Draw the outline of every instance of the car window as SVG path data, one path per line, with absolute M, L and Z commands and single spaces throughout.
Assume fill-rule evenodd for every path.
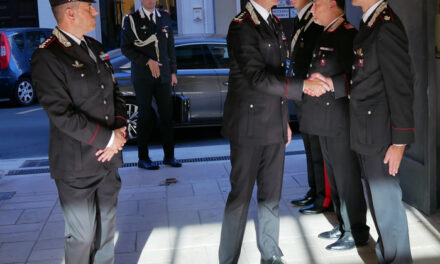
M 218 68 L 229 68 L 229 56 L 227 48 L 227 46 L 223 44 L 209 44 L 208 47 L 218 66 Z
M 176 47 L 176 57 L 178 69 L 202 69 L 215 68 L 215 63 L 208 49 L 203 45 L 186 45 L 182 46 Z
M 28 46 L 30 52 L 32 52 L 36 49 L 37 49 L 40 44 L 46 39 L 46 35 L 45 32 L 41 31 L 34 31 L 30 32 L 27 32 L 26 35 L 27 46 Z
M 24 39 L 24 35 L 21 33 L 13 35 L 13 37 L 12 37 L 17 47 L 22 51 L 24 50 L 25 44 Z

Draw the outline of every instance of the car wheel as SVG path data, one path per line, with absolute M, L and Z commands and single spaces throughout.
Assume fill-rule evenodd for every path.
M 127 122 L 127 139 L 130 143 L 131 142 L 135 141 L 137 137 L 137 130 L 138 110 L 138 106 L 136 102 L 135 98 L 126 98 L 126 102 L 127 116 L 128 117 Z
M 22 106 L 26 106 L 31 104 L 35 101 L 36 95 L 30 79 L 25 77 L 21 77 L 17 82 L 14 94 L 14 101 L 18 104 Z

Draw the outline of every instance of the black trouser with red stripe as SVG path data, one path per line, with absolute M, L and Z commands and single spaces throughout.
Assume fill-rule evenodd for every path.
M 313 197 L 315 206 L 319 208 L 326 207 L 330 205 L 331 198 L 331 194 L 327 177 L 324 170 L 324 165 L 319 138 L 318 136 L 314 135 L 310 135 L 305 133 L 301 133 L 303 140 L 306 156 L 307 164 L 308 182 L 310 189 L 307 195 Z
M 354 238 L 356 243 L 366 242 L 369 237 L 369 228 L 366 224 L 366 216 L 367 210 L 362 183 L 360 166 L 356 154 L 350 148 L 348 135 L 335 137 L 323 136 L 319 137 L 323 156 L 330 185 L 333 204 L 336 216 L 342 229 L 341 231 L 345 233 L 351 232 Z

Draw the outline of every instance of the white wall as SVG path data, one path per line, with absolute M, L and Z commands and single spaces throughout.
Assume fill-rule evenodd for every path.
M 54 28 L 57 24 L 52 12 L 50 4 L 48 0 L 38 0 L 38 7 L 39 23 L 39 27 L 42 28 Z M 93 31 L 87 34 L 88 35 L 100 41 L 102 40 L 101 33 L 101 24 L 100 20 L 99 15 L 96 18 L 96 29 Z M 99 11 L 99 1 L 96 1 L 98 2 L 94 4 L 95 8 Z
M 226 35 L 229 27 L 229 25 L 233 18 L 241 11 L 240 8 L 240 1 L 238 0 L 215 0 L 215 12 L 216 34 L 221 34 Z
M 177 0 L 176 5 L 178 21 L 178 34 L 190 34 L 211 33 L 215 33 L 215 20 L 213 0 Z

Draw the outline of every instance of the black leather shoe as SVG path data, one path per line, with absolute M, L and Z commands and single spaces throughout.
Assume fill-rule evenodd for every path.
M 324 212 L 328 210 L 328 208 L 324 207 L 318 207 L 314 205 L 316 204 L 312 204 L 312 205 L 299 209 L 299 212 L 303 214 L 309 215 L 314 214 L 319 214 Z
M 139 160 L 138 163 L 138 167 L 143 169 L 154 170 L 158 170 L 160 168 L 158 164 L 155 162 L 150 161 L 152 160 Z
M 342 233 L 339 226 L 336 226 L 336 227 L 329 231 L 325 232 L 319 234 L 318 237 L 324 239 L 339 239 L 341 237 Z
M 293 200 L 292 199 L 291 204 L 298 206 L 307 206 L 313 204 L 314 200 L 315 200 L 314 197 L 306 195 L 306 196 L 300 199 Z
M 181 163 L 174 158 L 166 158 L 163 160 L 163 164 L 168 165 L 172 167 L 182 167 L 182 163 Z
M 368 244 L 368 240 L 359 242 L 356 243 L 352 235 L 346 233 L 335 242 L 327 246 L 326 249 L 332 251 L 337 251 L 348 250 L 352 249 L 356 247 L 364 246 Z
M 286 262 L 278 256 L 272 256 L 272 258 L 266 260 L 262 259 L 261 258 L 260 264 L 286 264 Z

